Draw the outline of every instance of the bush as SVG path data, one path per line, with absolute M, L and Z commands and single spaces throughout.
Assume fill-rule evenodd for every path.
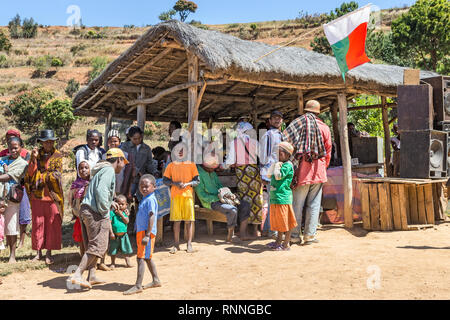
M 87 34 L 86 34 L 83 36 L 87 39 L 99 39 L 106 38 L 106 34 L 103 32 L 98 31 L 98 32 L 91 30 L 89 30 Z
M 34 90 L 27 92 L 17 96 L 9 102 L 9 108 L 13 114 L 13 119 L 16 126 L 21 130 L 33 133 L 37 131 L 42 121 L 42 115 L 41 108 L 45 103 L 54 98 L 54 94 L 50 91 L 42 89 L 34 89 Z
M 89 80 L 90 82 L 100 75 L 103 70 L 104 70 L 108 63 L 108 61 L 106 57 L 96 57 L 92 59 L 91 64 L 92 69 L 91 70 L 89 73 Z
M 33 18 L 28 18 L 30 19 L 25 19 L 23 20 L 22 31 L 22 37 L 25 38 L 35 38 L 37 34 L 37 31 L 38 23 L 34 22 Z
M 6 55 L 2 54 L 1 56 L 0 54 L 0 68 L 7 68 L 9 67 L 8 63 L 8 59 L 7 59 Z
M 48 55 L 46 55 L 37 58 L 33 60 L 33 66 L 36 68 L 33 74 L 34 77 L 43 77 L 48 70 L 50 66 L 52 61 L 52 57 Z
M 8 24 L 8 28 L 10 33 L 10 37 L 14 39 L 17 39 L 21 37 L 21 19 L 19 15 L 17 13 L 16 15 Z
M 82 44 L 77 44 L 79 45 L 72 46 L 70 50 L 70 52 L 71 52 L 73 56 L 77 55 L 78 53 L 86 49 L 87 47 L 86 45 Z
M 2 51 L 9 52 L 12 46 L 10 41 L 8 37 L 4 34 L 2 30 L 0 30 L 0 51 Z
M 162 21 L 168 21 L 173 19 L 173 17 L 176 13 L 176 11 L 172 9 L 161 13 L 158 17 L 159 20 Z
M 54 67 L 60 67 L 64 65 L 63 61 L 59 58 L 55 57 L 53 57 L 51 61 L 51 66 Z
M 70 79 L 66 88 L 65 91 L 67 95 L 68 96 L 72 98 L 74 94 L 78 91 L 80 87 L 80 83 L 75 80 L 76 79 L 72 79 L 74 78 Z
M 38 23 L 35 22 L 33 18 L 25 18 L 22 23 L 20 16 L 18 14 L 9 22 L 8 26 L 8 30 L 9 28 L 11 38 L 17 39 L 18 38 L 24 38 L 28 39 L 30 38 L 34 38 L 38 35 L 37 34 Z
M 64 137 L 67 139 L 69 138 L 69 134 L 72 124 L 78 119 L 73 114 L 72 103 L 70 99 L 55 99 L 46 104 L 42 109 L 42 121 L 45 128 L 53 129 L 57 136 Z

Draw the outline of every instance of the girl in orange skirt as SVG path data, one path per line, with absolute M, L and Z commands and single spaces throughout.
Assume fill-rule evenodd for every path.
M 293 164 L 289 160 L 294 150 L 293 146 L 287 142 L 281 142 L 279 145 L 279 161 L 274 165 L 270 187 L 270 214 L 271 230 L 278 231 L 278 235 L 276 241 L 267 245 L 276 251 L 290 250 L 290 245 L 291 230 L 297 226 L 296 220 L 292 205 L 293 198 L 290 186 L 293 178 L 294 172 Z M 283 235 L 285 236 L 284 241 L 283 240 Z

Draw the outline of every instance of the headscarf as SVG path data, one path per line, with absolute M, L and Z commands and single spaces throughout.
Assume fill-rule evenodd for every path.
M 70 189 L 72 190 L 74 189 L 76 190 L 73 195 L 74 198 L 76 199 L 80 199 L 83 197 L 85 190 L 86 186 L 89 184 L 89 180 L 82 179 L 80 176 L 79 169 L 80 165 L 84 162 L 89 163 L 86 161 L 81 161 L 78 165 L 77 171 L 78 173 L 78 177 L 72 184 Z

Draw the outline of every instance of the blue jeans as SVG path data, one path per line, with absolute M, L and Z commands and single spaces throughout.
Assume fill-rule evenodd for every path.
M 293 208 L 298 226 L 292 230 L 292 237 L 299 238 L 301 234 L 302 214 L 304 206 L 306 206 L 304 235 L 308 238 L 315 238 L 317 227 L 319 222 L 319 218 L 322 194 L 323 183 L 316 184 L 302 185 L 293 190 Z
M 227 228 L 235 227 L 239 217 L 239 222 L 244 221 L 249 218 L 250 214 L 250 205 L 247 201 L 242 201 L 238 207 L 228 204 L 222 203 L 219 201 L 211 203 L 211 209 L 222 213 L 226 215 L 227 221 Z

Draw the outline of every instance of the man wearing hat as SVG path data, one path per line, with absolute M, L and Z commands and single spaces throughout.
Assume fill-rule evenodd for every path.
M 62 155 L 54 146 L 56 139 L 53 130 L 41 130 L 37 140 L 41 145 L 41 149 L 36 147 L 32 150 L 27 172 L 24 179 L 27 193 L 30 199 L 32 210 L 32 249 L 37 251 L 34 261 L 42 258 L 42 249 L 46 249 L 46 263 L 50 264 L 54 262 L 51 256 L 51 250 L 61 250 L 62 233 L 61 228 L 64 210 L 64 201 L 62 183 Z
M 209 155 L 205 157 L 202 165 L 197 165 L 200 179 L 200 183 L 195 187 L 195 191 L 203 207 L 209 209 L 221 212 L 226 215 L 228 232 L 227 238 L 227 242 L 231 242 L 238 219 L 240 222 L 240 230 L 239 232 L 241 241 L 251 239 L 247 235 L 248 218 L 250 217 L 250 204 L 242 199 L 238 206 L 220 202 L 219 197 L 218 198 L 219 189 L 223 188 L 223 187 L 215 171 L 219 166 L 218 156 Z
M 319 219 L 323 185 L 327 180 L 326 170 L 329 165 L 331 157 L 332 144 L 330 128 L 316 116 L 320 113 L 320 103 L 315 100 L 311 100 L 306 103 L 304 110 L 305 113 L 294 120 L 283 132 L 283 140 L 291 143 L 295 149 L 295 159 L 298 163 L 293 180 L 293 206 L 298 226 L 292 231 L 292 238 L 293 242 L 300 242 L 303 209 L 306 205 L 304 237 L 304 244 L 309 244 L 319 242 L 316 238 L 316 232 Z
M 106 252 L 108 247 L 108 239 L 112 231 L 109 214 L 111 209 L 118 209 L 118 205 L 113 201 L 115 188 L 115 174 L 121 173 L 121 171 L 128 162 L 122 150 L 117 148 L 110 148 L 106 154 L 106 160 L 102 160 L 97 163 L 91 171 L 91 180 L 88 187 L 80 208 L 80 219 L 82 223 L 82 230 L 84 245 L 86 249 L 79 266 L 73 275 L 69 277 L 68 281 L 81 287 L 90 288 L 94 285 L 104 283 L 96 277 L 95 272 L 98 258 L 102 258 Z M 89 270 L 88 280 L 87 281 L 82 278 L 82 274 L 85 270 Z
M 274 163 L 278 162 L 278 146 L 281 141 L 281 132 L 280 130 L 283 123 L 283 114 L 277 110 L 273 110 L 269 119 L 269 130 L 265 133 L 261 139 L 260 160 L 261 164 L 261 168 L 260 170 L 263 183 L 266 186 L 270 185 L 271 177 L 270 179 L 271 174 L 269 170 Z M 263 233 L 270 233 L 270 217 L 269 213 L 267 213 L 265 221 L 263 228 Z

